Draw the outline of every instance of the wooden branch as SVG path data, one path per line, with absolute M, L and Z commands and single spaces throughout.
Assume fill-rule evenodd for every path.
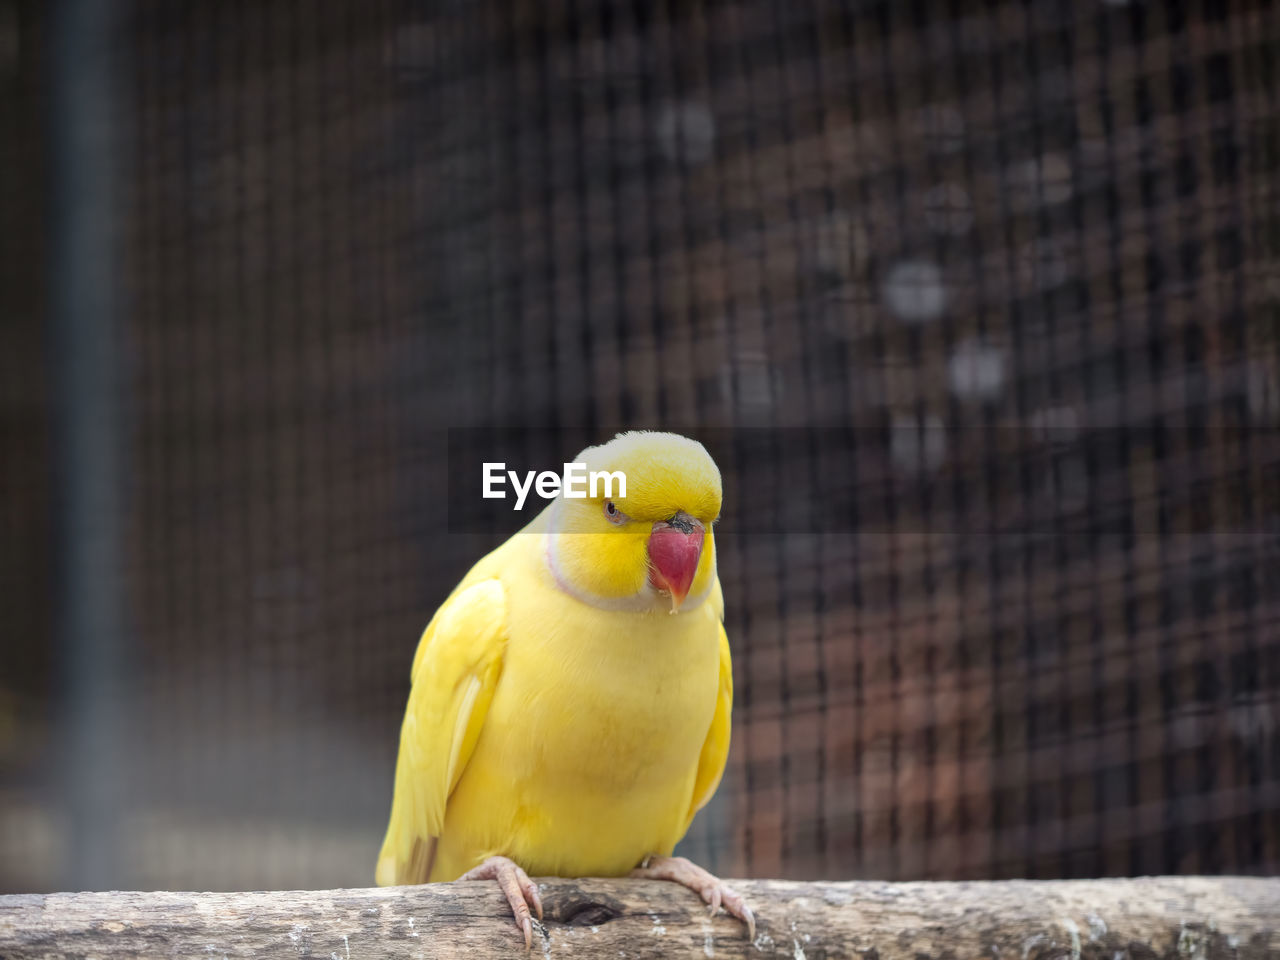
M 533 952 L 545 957 L 624 958 L 681 957 L 716 958 L 777 956 L 792 960 L 843 957 L 865 960 L 1257 960 L 1280 957 L 1280 879 L 1216 878 L 1145 878 L 1128 880 L 954 883 L 810 883 L 775 881 L 734 881 L 756 910 L 759 925 L 754 943 L 747 942 L 744 926 L 722 914 L 712 921 L 693 893 L 674 884 L 654 881 L 549 879 L 540 882 L 548 917 L 535 936 Z M 103 957 L 315 957 L 342 960 L 401 957 L 475 958 L 523 955 L 523 944 L 496 883 L 460 883 L 397 888 L 243 893 L 84 893 L 0 897 L 0 958 Z

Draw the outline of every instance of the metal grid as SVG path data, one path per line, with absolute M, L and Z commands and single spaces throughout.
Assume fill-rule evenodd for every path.
M 462 532 L 451 523 L 450 429 L 504 426 L 545 464 L 623 428 L 661 426 L 702 436 L 718 457 L 729 497 L 718 540 L 739 695 L 729 774 L 689 850 L 727 875 L 918 878 L 1276 871 L 1280 851 L 1280 241 L 1277 16 L 1269 4 L 1020 3 L 436 4 L 138 3 L 120 8 L 117 85 L 124 517 L 120 566 L 129 652 L 115 886 L 280 887 L 368 883 L 382 826 L 413 643 L 437 602 L 511 518 Z M 0 780 L 0 888 L 81 886 L 57 745 L 72 707 L 60 687 L 56 555 L 77 549 L 74 534 L 58 535 L 57 427 L 46 406 L 60 358 L 42 337 L 46 293 L 28 239 L 52 214 L 12 185 L 41 177 L 47 116 L 37 111 L 48 21 L 39 3 L 0 16 L 0 56 L 18 42 L 4 88 L 3 264 L 14 301 L 1 355 L 3 629 L 26 640 L 4 653 L 5 772 Z

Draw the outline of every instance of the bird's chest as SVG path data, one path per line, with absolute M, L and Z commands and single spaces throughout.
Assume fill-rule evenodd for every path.
M 529 648 L 531 659 L 542 661 L 541 682 L 526 694 L 525 724 L 531 749 L 519 766 L 526 782 L 554 783 L 567 789 L 611 794 L 645 792 L 679 785 L 693 773 L 714 712 L 718 688 L 718 652 L 713 637 L 667 637 L 647 645 L 641 636 L 588 637 L 577 646 L 562 650 Z M 535 663 L 523 664 L 518 653 L 510 667 L 535 668 Z

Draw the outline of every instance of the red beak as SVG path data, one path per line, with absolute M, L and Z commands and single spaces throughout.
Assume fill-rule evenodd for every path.
M 698 567 L 704 536 L 704 528 L 701 522 L 685 513 L 681 512 L 670 520 L 654 523 L 648 544 L 650 567 L 650 582 L 654 588 L 672 596 L 672 612 L 676 611 L 687 596 Z

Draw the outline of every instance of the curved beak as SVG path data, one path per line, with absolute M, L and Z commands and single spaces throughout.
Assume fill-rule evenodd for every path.
M 671 520 L 654 522 L 648 543 L 648 551 L 650 566 L 650 583 L 660 592 L 670 596 L 672 600 L 672 613 L 676 612 L 687 596 L 699 564 L 705 532 L 703 523 L 680 510 Z

